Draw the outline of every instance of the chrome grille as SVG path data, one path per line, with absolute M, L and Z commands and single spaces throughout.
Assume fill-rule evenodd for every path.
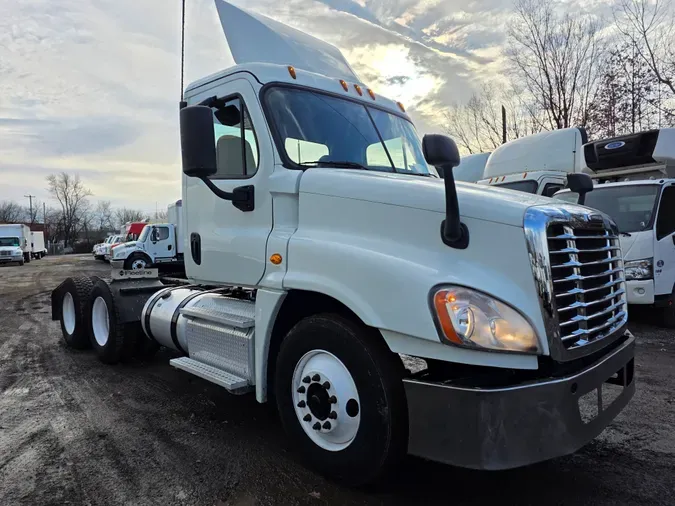
M 627 316 L 623 267 L 618 236 L 601 221 L 597 226 L 587 223 L 550 223 L 547 228 L 547 238 L 552 284 L 553 306 L 556 313 L 560 339 L 564 348 L 570 350 L 598 341 L 612 334 L 625 323 Z

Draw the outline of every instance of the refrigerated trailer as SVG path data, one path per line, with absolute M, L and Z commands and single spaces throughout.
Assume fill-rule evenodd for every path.
M 154 277 L 154 270 L 112 270 L 113 280 L 85 277 L 68 278 L 52 292 L 52 319 L 59 320 L 65 341 L 74 348 L 92 347 L 101 361 L 112 364 L 131 356 L 149 356 L 160 344 L 179 353 L 169 364 L 239 394 L 252 393 L 259 402 L 274 401 L 293 447 L 314 469 L 348 484 L 370 483 L 392 470 L 406 453 L 463 467 L 494 470 L 517 467 L 572 453 L 599 435 L 634 394 L 634 337 L 628 332 L 621 253 L 605 254 L 618 247 L 617 227 L 608 216 L 581 206 L 453 180 L 452 169 L 460 162 L 456 145 L 444 135 L 426 135 L 421 143 L 403 105 L 373 92 L 354 72 L 337 48 L 284 25 L 217 0 L 217 8 L 236 66 L 188 85 L 180 110 L 186 284 Z M 575 279 L 556 267 L 571 256 L 571 247 L 595 259 L 604 250 L 607 268 L 579 265 Z M 597 404 L 609 382 L 618 390 L 612 403 Z M 425 364 L 418 371 L 406 366 L 405 355 Z M 588 399 L 596 408 L 588 418 L 579 403 Z

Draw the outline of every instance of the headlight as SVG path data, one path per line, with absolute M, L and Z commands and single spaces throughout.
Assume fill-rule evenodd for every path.
M 651 279 L 653 276 L 653 258 L 649 258 L 647 259 L 624 262 L 625 279 L 628 280 Z
M 484 350 L 508 351 L 530 353 L 539 353 L 541 349 L 535 331 L 526 319 L 514 309 L 502 302 L 482 293 L 463 287 L 444 287 L 433 293 L 433 304 L 439 328 L 447 343 L 463 347 Z

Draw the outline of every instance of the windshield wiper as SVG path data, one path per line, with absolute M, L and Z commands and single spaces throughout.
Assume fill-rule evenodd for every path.
M 631 233 L 625 232 L 620 232 L 619 231 L 620 235 L 627 237 L 631 237 L 632 235 Z
M 356 162 L 346 161 L 314 161 L 310 162 L 302 162 L 297 165 L 309 167 L 319 167 L 323 166 L 328 167 L 344 168 L 348 168 L 364 170 L 370 170 L 369 168 L 363 165 Z

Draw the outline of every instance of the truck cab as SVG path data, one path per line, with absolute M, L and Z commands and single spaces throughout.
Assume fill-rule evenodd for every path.
M 454 180 L 452 169 L 460 163 L 456 143 L 441 134 L 419 137 L 404 105 L 377 94 L 357 76 L 337 48 L 273 20 L 218 0 L 216 5 L 236 65 L 187 86 L 180 110 L 182 203 L 187 285 L 164 279 L 133 280 L 67 279 L 52 294 L 52 318 L 60 320 L 64 338 L 72 347 L 91 345 L 102 362 L 115 363 L 139 347 L 138 326 L 147 340 L 177 352 L 169 364 L 240 395 L 252 393 L 260 403 L 273 399 L 291 444 L 315 470 L 348 484 L 371 483 L 393 469 L 407 453 L 462 467 L 497 470 L 517 467 L 571 453 L 595 438 L 628 403 L 634 392 L 634 338 L 628 331 L 616 224 L 607 216 L 579 205 Z M 591 258 L 573 274 L 567 267 L 574 249 Z M 618 388 L 613 402 L 602 404 L 600 392 L 609 382 Z M 594 415 L 584 420 L 582 397 L 595 405 Z M 618 252 L 601 258 L 597 250 Z M 84 306 L 88 318 L 77 317 Z
M 510 141 L 498 147 L 492 152 L 487 160 L 482 177 L 478 182 L 480 184 L 515 190 L 550 197 L 565 186 L 567 173 L 582 172 L 582 145 L 588 142 L 586 131 L 582 128 L 568 128 L 539 133 Z
M 603 212 L 612 217 L 618 226 L 627 284 L 627 303 L 648 306 L 657 309 L 662 317 L 662 323 L 672 329 L 675 325 L 675 129 L 660 129 L 598 141 L 584 145 L 584 166 L 593 171 L 595 182 L 593 190 L 585 195 L 585 205 Z M 567 189 L 557 193 L 553 198 L 569 202 L 577 202 L 579 195 Z

